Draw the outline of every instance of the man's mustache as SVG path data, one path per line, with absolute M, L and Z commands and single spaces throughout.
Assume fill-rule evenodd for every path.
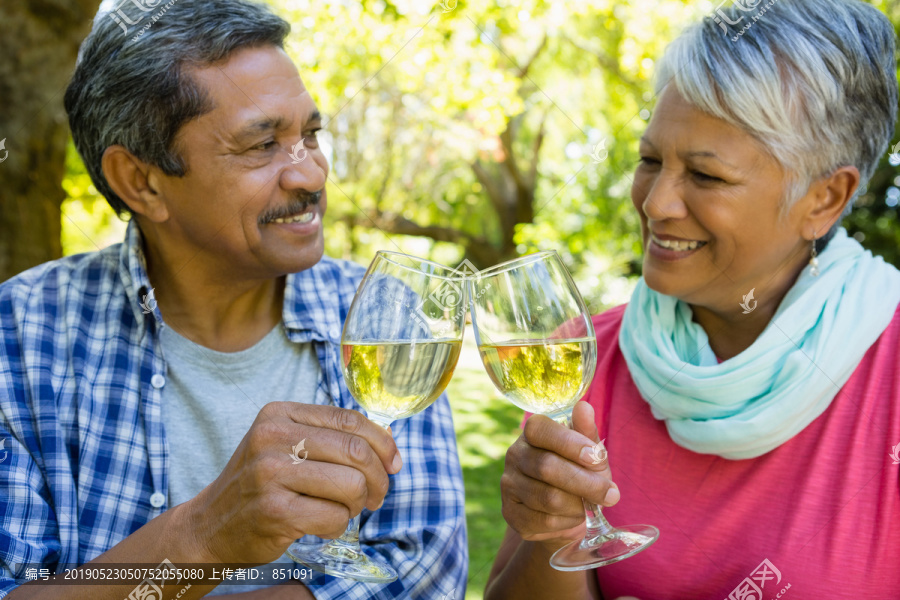
M 307 192 L 303 191 L 296 193 L 287 206 L 278 209 L 265 214 L 259 220 L 259 224 L 265 224 L 281 218 L 285 218 L 305 212 L 310 205 L 318 205 L 322 196 L 322 190 L 315 192 Z

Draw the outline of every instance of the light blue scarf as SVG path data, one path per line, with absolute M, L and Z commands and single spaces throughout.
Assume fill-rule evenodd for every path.
M 806 267 L 780 304 L 770 323 L 749 348 L 720 364 L 709 345 L 705 331 L 693 321 L 691 308 L 681 300 L 652 291 L 641 278 L 625 311 L 618 341 L 633 379 L 656 419 L 664 420 L 673 442 L 697 453 L 712 454 L 735 460 L 761 456 L 792 438 L 826 410 L 868 350 L 890 323 L 900 300 L 900 271 L 865 250 L 841 228 L 819 256 L 820 275 L 814 278 Z

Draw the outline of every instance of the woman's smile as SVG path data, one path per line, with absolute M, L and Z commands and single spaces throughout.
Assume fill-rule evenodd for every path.
M 707 241 L 686 239 L 668 235 L 655 233 L 651 230 L 648 235 L 647 248 L 647 252 L 650 256 L 666 261 L 672 261 L 679 260 L 691 256 L 699 251 L 709 243 Z

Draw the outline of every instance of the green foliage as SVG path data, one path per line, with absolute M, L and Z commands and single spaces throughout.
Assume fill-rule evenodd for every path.
M 329 223 L 345 235 L 329 236 L 330 253 L 366 261 L 376 249 L 388 247 L 431 254 L 433 241 L 388 238 L 368 220 L 378 214 L 394 215 L 420 223 L 437 223 L 450 227 L 476 226 L 474 232 L 491 237 L 497 224 L 471 219 L 481 200 L 467 164 L 503 126 L 504 108 L 515 108 L 515 81 L 504 74 L 490 48 L 479 41 L 477 29 L 468 24 L 464 32 L 454 25 L 454 12 L 444 16 L 439 7 L 408 3 L 273 2 L 294 25 L 289 51 L 297 63 L 302 77 L 329 121 L 321 137 L 329 149 L 332 171 L 329 189 Z M 435 255 L 458 259 L 458 249 L 437 247 Z
M 126 224 L 117 218 L 114 212 L 93 185 L 81 159 L 76 150 L 71 138 L 68 142 L 66 156 L 66 172 L 62 184 L 67 196 L 62 205 L 62 226 L 61 241 L 64 255 L 71 255 L 98 250 L 122 240 Z
M 886 152 L 866 191 L 861 195 L 849 217 L 845 221 L 845 226 L 865 247 L 894 265 L 900 267 L 900 227 L 897 220 L 898 214 L 898 200 L 900 200 L 900 166 L 890 165 Z M 900 36 L 900 3 L 877 0 L 871 3 L 887 14 L 894 26 L 895 30 Z M 900 127 L 898 127 L 890 146 L 900 143 Z

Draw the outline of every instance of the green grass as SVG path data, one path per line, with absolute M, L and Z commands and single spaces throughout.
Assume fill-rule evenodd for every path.
M 487 578 L 506 528 L 501 512 L 499 484 L 503 470 L 506 451 L 520 433 L 519 425 L 524 413 L 498 393 L 483 370 L 460 365 L 447 389 L 452 408 L 466 493 L 466 510 L 469 546 L 469 576 L 466 600 L 482 600 Z

